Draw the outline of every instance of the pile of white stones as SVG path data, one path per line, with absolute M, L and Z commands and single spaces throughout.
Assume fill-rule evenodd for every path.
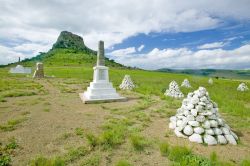
M 125 75 L 123 80 L 119 87 L 120 89 L 125 90 L 131 90 L 135 88 L 135 86 L 130 76 L 131 75 Z
M 240 85 L 239 83 L 239 87 L 238 85 L 237 91 L 245 91 L 249 90 L 247 85 L 245 83 L 241 83 Z
M 165 93 L 164 94 L 164 95 L 176 98 L 180 98 L 184 97 L 184 95 L 180 90 L 178 84 L 174 81 L 172 81 L 169 85 L 169 89 L 167 89 Z
M 177 137 L 188 138 L 192 142 L 201 143 L 205 143 L 209 145 L 224 144 L 229 143 L 235 145 L 237 144 L 238 137 L 225 122 L 221 117 L 218 111 L 217 104 L 210 99 L 208 93 L 204 87 L 199 87 L 199 89 L 192 92 L 187 95 L 187 98 L 183 99 L 181 108 L 177 109 L 177 114 L 170 118 L 169 128 L 174 130 Z
M 181 85 L 182 87 L 191 88 L 191 86 L 188 80 L 189 79 L 184 79 L 184 80 Z
M 213 84 L 213 79 L 211 77 L 208 81 L 209 84 Z

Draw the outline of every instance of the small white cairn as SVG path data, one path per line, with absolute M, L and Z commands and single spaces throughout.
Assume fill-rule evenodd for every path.
M 243 83 L 239 84 L 239 85 L 237 89 L 237 91 L 245 91 L 249 90 L 248 86 L 244 83 Z
M 189 79 L 184 79 L 184 80 L 181 85 L 182 87 L 191 88 L 191 86 L 188 80 Z
M 208 83 L 212 85 L 213 83 L 213 79 L 211 78 L 209 78 Z
M 131 90 L 135 88 L 135 86 L 130 76 L 131 75 L 125 75 L 123 80 L 119 87 L 120 89 L 125 90 Z
M 183 99 L 181 107 L 177 109 L 176 115 L 171 117 L 170 118 L 169 128 L 174 130 L 177 137 L 188 138 L 192 142 L 201 143 L 205 143 L 209 145 L 224 144 L 231 143 L 229 144 L 237 145 L 238 137 L 225 122 L 223 118 L 220 115 L 218 111 L 218 107 L 216 103 L 211 100 L 208 93 L 204 87 L 199 87 L 199 89 L 192 92 L 187 95 L 187 98 Z
M 167 89 L 165 93 L 164 94 L 164 95 L 176 98 L 183 98 L 184 96 L 184 95 L 180 90 L 178 85 L 177 82 L 173 81 L 169 84 L 169 89 Z

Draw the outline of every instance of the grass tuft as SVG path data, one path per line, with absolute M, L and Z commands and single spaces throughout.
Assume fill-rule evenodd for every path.
M 120 160 L 120 162 L 119 160 L 115 166 L 132 166 L 128 161 L 124 160 Z

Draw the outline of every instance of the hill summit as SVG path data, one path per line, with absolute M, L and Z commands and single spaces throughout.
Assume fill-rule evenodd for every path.
M 67 31 L 62 31 L 59 36 L 56 42 L 53 46 L 52 49 L 61 48 L 65 48 L 70 49 L 79 50 L 83 51 L 87 53 L 96 54 L 97 52 L 91 49 L 86 46 L 85 45 L 82 37 Z

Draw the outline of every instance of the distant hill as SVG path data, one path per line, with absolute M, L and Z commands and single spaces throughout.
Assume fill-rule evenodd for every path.
M 196 75 L 205 76 L 219 78 L 237 79 L 250 79 L 250 70 L 229 70 L 211 69 L 176 69 L 172 69 L 165 68 L 161 69 L 156 70 L 162 72 L 175 73 L 187 74 Z
M 97 52 L 87 47 L 84 43 L 84 42 L 83 38 L 70 32 L 64 31 L 62 31 L 59 36 L 56 42 L 49 51 L 45 53 L 41 52 L 37 56 L 27 59 L 25 59 L 17 64 L 22 64 L 26 66 L 34 66 L 36 62 L 42 62 L 47 66 L 77 66 L 82 65 L 91 67 L 95 65 L 96 62 Z M 120 64 L 106 58 L 105 62 L 107 66 L 114 67 L 126 67 Z M 11 63 L 13 64 L 8 64 L 11 65 L 15 65 L 18 63 Z

